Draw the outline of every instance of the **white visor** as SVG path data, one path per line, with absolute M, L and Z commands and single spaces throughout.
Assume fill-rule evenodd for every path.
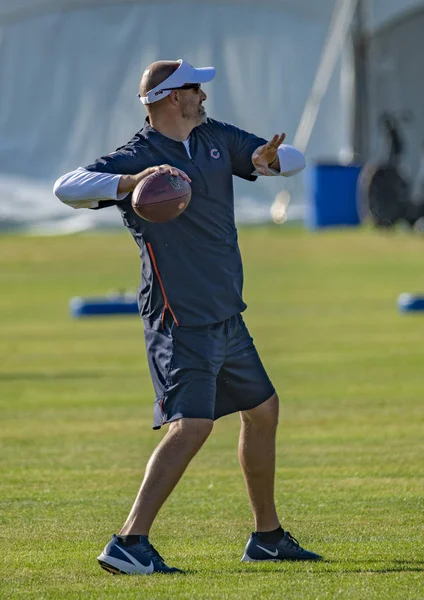
M 138 96 L 143 104 L 151 104 L 160 100 L 161 100 L 170 94 L 172 90 L 169 88 L 180 88 L 186 84 L 197 83 L 201 84 L 211 81 L 215 76 L 216 71 L 214 67 L 195 68 L 180 58 L 178 61 L 180 65 L 170 76 L 157 86 L 148 92 L 146 96 Z

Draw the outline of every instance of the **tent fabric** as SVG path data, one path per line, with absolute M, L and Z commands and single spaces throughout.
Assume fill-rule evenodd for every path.
M 46 13 L 62 11 L 70 11 L 83 8 L 104 7 L 108 5 L 141 4 L 150 4 L 145 0 L 0 0 L 0 25 L 10 22 L 34 18 Z M 422 5 L 422 0 L 365 0 L 368 10 L 371 30 L 374 30 L 397 18 L 403 13 L 413 10 Z M 321 16 L 327 17 L 330 0 L 320 0 L 320 2 L 312 2 L 308 0 L 262 0 L 261 4 L 262 8 L 279 8 L 285 11 L 295 11 L 308 17 L 314 18 Z M 237 5 L 242 8 L 248 5 L 256 5 L 258 0 L 209 0 L 209 4 Z M 167 5 L 172 4 L 190 4 L 189 0 L 174 2 L 167 0 L 156 0 L 155 4 Z M 191 4 L 197 4 L 197 0 L 191 0 Z
M 408 13 L 412 12 L 423 5 L 423 0 L 365 0 L 369 6 L 369 26 L 372 32 L 376 32 L 380 28 L 388 26 L 395 23 L 395 21 Z
M 38 16 L 42 14 L 56 11 L 73 10 L 83 8 L 104 7 L 108 5 L 114 5 L 135 4 L 144 5 L 149 4 L 148 0 L 0 0 L 0 19 L 9 20 L 21 20 Z M 275 8 L 279 8 L 286 11 L 295 10 L 311 16 L 326 14 L 330 0 L 323 0 L 319 3 L 311 3 L 310 0 L 262 0 L 262 7 Z M 257 4 L 257 0 L 210 0 L 208 4 L 217 5 L 234 5 L 240 7 Z M 198 4 L 197 0 L 190 0 L 174 2 L 167 0 L 156 0 L 155 4 L 169 5 Z
M 50 213 L 53 220 L 70 218 L 69 208 L 59 206 L 51 191 L 54 180 L 63 173 L 85 164 L 125 143 L 143 124 L 145 113 L 137 97 L 139 79 L 144 68 L 154 60 L 183 58 L 196 66 L 214 65 L 217 69 L 216 80 L 204 86 L 208 97 L 206 108 L 211 116 L 266 137 L 285 130 L 288 144 L 292 141 L 315 75 L 335 0 L 262 0 L 215 0 L 168 2 L 163 0 L 0 0 L 0 191 L 0 224 L 44 222 Z M 324 100 L 307 152 L 307 160 L 337 160 L 350 138 L 350 107 L 345 106 L 340 89 L 340 71 L 338 67 Z M 260 220 L 269 217 L 269 207 L 283 184 L 279 179 L 261 180 L 252 185 L 241 181 L 235 183 L 238 220 Z M 293 196 L 291 212 L 305 200 L 304 177 L 298 176 L 283 183 Z M 112 208 L 109 216 L 111 223 L 118 220 Z M 27 210 L 31 203 L 37 203 L 37 210 Z M 94 215 L 94 223 L 104 219 Z
M 424 51 L 424 40 L 422 34 L 424 26 L 424 6 L 412 12 L 407 12 L 400 18 L 375 33 L 370 42 L 370 62 L 369 66 L 370 76 L 370 103 L 369 118 L 371 158 L 375 160 L 386 160 L 388 155 L 388 147 L 378 122 L 383 112 L 390 112 L 400 119 L 399 125 L 404 142 L 405 153 L 403 159 L 406 177 L 411 178 L 411 182 L 417 181 L 417 176 L 423 164 L 424 132 L 424 114 L 422 108 L 422 100 L 424 93 L 424 82 L 422 76 L 422 58 Z
M 306 13 L 305 2 L 206 2 L 142 2 L 44 1 L 26 2 L 22 0 L 7 3 L 3 0 L 1 4 L 2 24 L 6 15 L 31 10 L 31 18 L 11 20 L 0 26 L 0 182 L 9 177 L 26 179 L 22 189 L 27 205 L 28 182 L 31 178 L 46 189 L 45 202 L 52 207 L 57 202 L 50 191 L 54 180 L 63 173 L 85 164 L 125 143 L 143 124 L 145 113 L 137 97 L 140 76 L 147 65 L 158 59 L 183 58 L 196 66 L 214 65 L 217 69 L 216 80 L 203 86 L 209 98 L 205 104 L 209 115 L 265 137 L 285 130 L 289 144 L 292 140 L 314 76 L 333 6 L 333 0 L 324 0 L 318 12 Z M 327 154 L 335 157 L 347 134 L 336 77 L 310 146 L 311 156 L 321 153 L 324 139 Z M 254 186 L 238 180 L 236 187 L 237 202 L 243 212 L 245 206 L 257 206 L 269 216 L 269 207 L 282 184 L 280 180 L 258 181 Z M 293 187 L 294 202 L 303 200 L 302 177 L 286 184 Z M 0 184 L 0 203 L 5 202 L 5 186 Z M 19 194 L 17 190 L 14 195 L 17 213 L 19 209 Z M 21 219 L 32 218 L 26 209 L 19 215 Z

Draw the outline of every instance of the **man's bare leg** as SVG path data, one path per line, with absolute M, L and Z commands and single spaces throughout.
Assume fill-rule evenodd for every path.
M 254 518 L 256 531 L 272 531 L 278 528 L 280 524 L 277 514 L 274 499 L 275 461 L 275 441 L 278 422 L 279 400 L 276 394 L 266 401 L 253 409 L 241 412 L 241 429 L 239 443 L 239 457 Z
M 137 496 L 129 515 L 119 534 L 124 535 L 148 535 L 152 524 L 159 510 L 180 479 L 192 459 L 206 440 L 213 428 L 213 421 L 209 419 L 194 419 L 186 418 L 171 423 L 167 433 L 153 453 L 146 467 L 144 478 Z

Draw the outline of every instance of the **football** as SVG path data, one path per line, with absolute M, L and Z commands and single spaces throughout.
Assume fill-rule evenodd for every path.
M 179 175 L 175 176 L 168 173 L 161 173 L 157 171 L 146 177 L 139 182 L 132 193 L 132 206 L 137 215 L 148 221 L 153 222 L 160 223 L 169 221 L 179 216 L 187 207 L 191 199 L 191 185 Z

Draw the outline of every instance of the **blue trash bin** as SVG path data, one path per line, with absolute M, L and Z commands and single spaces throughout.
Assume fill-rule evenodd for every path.
M 357 184 L 361 166 L 357 165 L 323 164 L 325 163 L 309 167 L 306 172 L 307 196 L 307 215 L 306 224 L 311 229 L 339 226 L 356 226 L 360 224 L 360 218 L 357 203 Z

